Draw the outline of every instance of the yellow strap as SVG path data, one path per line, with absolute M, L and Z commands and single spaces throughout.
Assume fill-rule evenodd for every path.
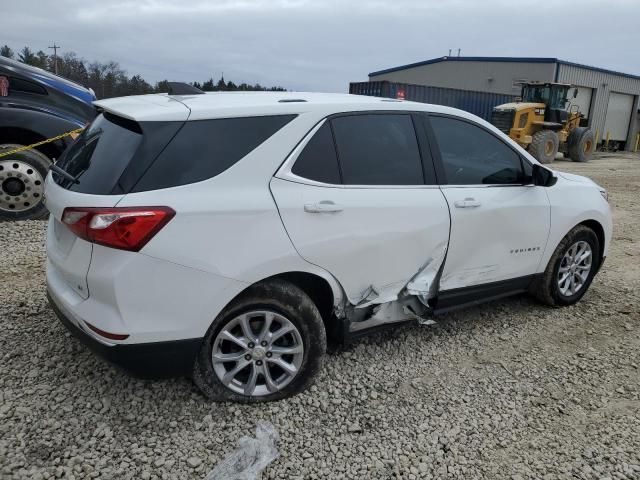
M 75 139 L 84 129 L 84 127 L 71 131 L 62 134 L 39 142 L 29 145 L 20 147 L 16 149 L 5 152 L 0 153 L 0 158 L 14 154 L 20 152 L 32 149 L 41 145 L 53 142 L 68 136 L 71 136 Z

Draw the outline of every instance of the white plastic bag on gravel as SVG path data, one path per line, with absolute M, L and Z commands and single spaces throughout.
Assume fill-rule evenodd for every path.
M 239 441 L 239 448 L 232 452 L 208 474 L 205 480 L 259 480 L 261 477 L 261 473 L 269 463 L 276 459 L 279 455 L 276 445 L 279 439 L 278 432 L 272 424 L 267 422 L 262 422 L 257 424 L 256 431 L 256 438 L 242 436 Z

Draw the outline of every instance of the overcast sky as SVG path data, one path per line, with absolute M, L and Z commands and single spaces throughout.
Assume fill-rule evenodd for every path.
M 511 0 L 356 0 L 213 0 L 209 1 L 119 0 L 0 0 L 0 44 L 7 44 L 17 51 L 26 44 L 35 50 L 43 49 L 55 42 L 62 46 L 62 52 L 73 51 L 87 60 L 116 61 L 131 75 L 138 73 L 152 83 L 164 79 L 183 81 L 218 79 L 223 71 L 226 80 L 284 87 L 293 90 L 346 92 L 349 81 L 363 81 L 371 71 L 446 55 L 450 49 L 462 48 L 462 56 L 527 56 L 554 57 L 640 75 L 640 0 L 542 0 L 531 2 L 518 2 Z

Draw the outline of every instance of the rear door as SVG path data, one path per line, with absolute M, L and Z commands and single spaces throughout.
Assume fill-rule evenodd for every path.
M 531 165 L 513 147 L 486 127 L 472 121 L 456 117 L 430 114 L 429 118 L 439 182 L 451 210 L 451 234 L 449 249 L 440 282 L 440 291 L 451 290 L 509 280 L 516 291 L 520 288 L 513 282 L 522 280 L 525 285 L 529 276 L 536 273 L 547 242 L 550 226 L 550 204 L 544 187 L 533 186 L 531 176 Z
M 388 112 L 340 115 L 321 122 L 296 149 L 271 182 L 271 189 L 286 229 L 295 247 L 302 257 L 332 273 L 342 285 L 351 303 L 371 302 L 376 303 L 393 300 L 408 281 L 427 265 L 434 277 L 446 251 L 449 232 L 449 214 L 444 197 L 435 183 L 435 177 L 423 130 L 415 128 L 416 117 L 407 113 Z

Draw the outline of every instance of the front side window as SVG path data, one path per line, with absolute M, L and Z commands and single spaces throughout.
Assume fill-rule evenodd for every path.
M 558 109 L 563 109 L 566 105 L 568 86 L 554 86 L 551 90 L 551 94 L 549 104 L 549 108 Z
M 424 185 L 424 180 L 420 152 L 412 119 L 409 114 L 362 114 L 337 117 L 331 120 L 340 165 L 342 172 L 343 183 L 349 185 Z
M 522 183 L 523 177 L 522 167 L 519 155 L 501 140 L 489 132 L 469 122 L 446 117 L 431 116 L 430 121 L 440 150 L 444 173 L 446 178 L 440 182 L 452 185 L 507 184 L 515 184 Z

